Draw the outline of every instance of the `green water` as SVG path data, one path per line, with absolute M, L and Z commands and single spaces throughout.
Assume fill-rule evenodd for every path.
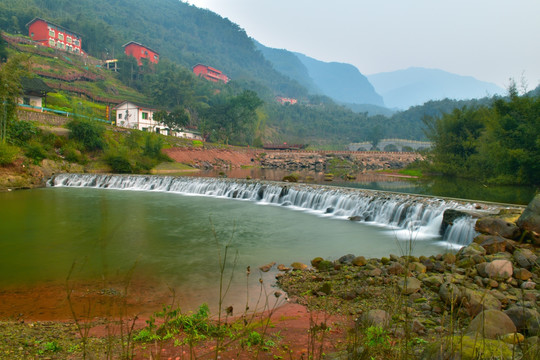
M 273 261 L 288 265 L 295 261 L 307 263 L 316 256 L 333 259 L 349 253 L 371 257 L 381 257 L 392 253 L 400 255 L 402 244 L 389 229 L 323 217 L 282 207 L 256 204 L 244 201 L 164 193 L 72 188 L 45 188 L 18 192 L 0 193 L 0 275 L 0 288 L 24 285 L 63 282 L 75 261 L 77 279 L 96 279 L 124 274 L 135 265 L 135 276 L 176 289 L 194 305 L 206 301 L 211 303 L 216 300 L 219 281 L 219 251 L 223 254 L 224 244 L 230 241 L 228 271 L 233 271 L 234 255 L 237 254 L 231 297 L 244 298 L 246 265 L 256 270 L 259 266 Z M 415 253 L 425 255 L 443 252 L 446 248 L 434 239 L 416 242 Z M 260 275 L 270 285 L 277 271 L 263 274 L 252 270 L 251 282 L 257 286 Z

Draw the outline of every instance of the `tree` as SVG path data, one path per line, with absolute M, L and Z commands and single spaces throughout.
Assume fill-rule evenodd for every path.
M 12 57 L 6 62 L 4 64 L 0 64 L 0 112 L 0 138 L 2 143 L 5 143 L 6 139 L 7 131 L 9 124 L 16 116 L 17 99 L 22 95 L 22 89 L 20 81 L 22 76 L 28 76 L 28 72 L 23 65 L 27 60 L 26 55 L 17 55 Z
M 166 125 L 170 130 L 174 131 L 178 131 L 183 127 L 189 124 L 189 117 L 185 109 L 181 107 L 176 107 L 173 111 L 167 112 L 163 110 L 157 111 L 154 115 L 154 120 L 162 123 Z
M 2 35 L 0 31 L 0 63 L 7 61 L 8 54 L 7 51 L 7 43 L 1 35 Z
M 211 140 L 224 142 L 226 144 L 232 143 L 252 145 L 257 121 L 257 109 L 263 103 L 255 92 L 247 90 L 238 95 L 233 97 L 222 99 L 222 102 L 214 105 L 206 111 L 201 128 L 206 137 L 210 137 Z

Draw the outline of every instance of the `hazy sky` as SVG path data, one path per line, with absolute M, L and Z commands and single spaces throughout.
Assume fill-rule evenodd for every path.
M 239 25 L 252 37 L 266 46 L 300 52 L 323 61 L 347 62 L 355 65 L 364 75 L 403 69 L 414 66 L 439 69 L 463 75 L 469 75 L 484 81 L 489 81 L 506 88 L 511 77 L 520 83 L 523 75 L 531 90 L 540 83 L 540 0 L 187 0 L 191 4 L 211 10 Z

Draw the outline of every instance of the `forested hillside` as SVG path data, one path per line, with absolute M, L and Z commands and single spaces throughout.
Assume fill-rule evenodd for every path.
M 425 138 L 422 119 L 425 115 L 437 117 L 465 104 L 454 101 L 431 102 L 402 113 L 371 116 L 366 112 L 356 113 L 324 96 L 316 95 L 320 83 L 315 82 L 306 65 L 299 60 L 290 57 L 290 52 L 277 50 L 272 52 L 274 66 L 287 68 L 286 64 L 296 64 L 283 74 L 279 73 L 256 48 L 255 43 L 239 26 L 207 10 L 203 10 L 175 0 L 156 0 L 151 2 L 139 0 L 80 0 L 76 2 L 64 0 L 5 0 L 0 3 L 0 28 L 11 33 L 27 34 L 26 24 L 36 16 L 45 18 L 80 33 L 83 37 L 83 48 L 91 55 L 102 59 L 114 57 L 120 59 L 120 71 L 117 76 L 125 84 L 139 91 L 146 102 L 180 114 L 182 108 L 189 112 L 191 124 L 206 130 L 210 140 L 255 145 L 265 142 L 288 141 L 307 143 L 316 146 L 343 147 L 351 142 L 368 141 L 391 137 L 421 140 Z M 133 59 L 123 55 L 122 45 L 132 40 L 146 44 L 160 53 L 160 64 L 154 68 L 145 67 L 138 68 Z M 254 90 L 263 103 L 257 111 L 257 116 L 249 115 L 249 124 L 236 119 L 238 127 L 223 124 L 224 119 L 217 117 L 214 108 L 228 109 L 232 114 L 240 101 L 245 101 L 246 106 L 257 102 L 247 90 Z M 216 66 L 233 79 L 227 85 L 209 83 L 194 76 L 190 68 L 198 62 Z M 292 96 L 300 101 L 295 105 L 280 105 L 274 99 L 275 95 Z M 231 136 L 232 129 L 243 130 L 236 136 Z
M 122 45 L 130 41 L 136 41 L 146 45 L 159 52 L 162 58 L 167 58 L 190 69 L 198 63 L 208 64 L 221 70 L 234 80 L 254 90 L 262 85 L 288 96 L 303 97 L 307 90 L 276 71 L 272 67 L 256 49 L 254 43 L 239 26 L 207 10 L 200 9 L 177 0 L 117 0 L 113 1 L 101 0 L 3 0 L 0 4 L 0 28 L 11 33 L 27 34 L 28 30 L 25 25 L 35 17 L 41 17 L 66 27 L 83 35 L 83 49 L 93 56 L 99 58 L 113 57 L 123 52 Z

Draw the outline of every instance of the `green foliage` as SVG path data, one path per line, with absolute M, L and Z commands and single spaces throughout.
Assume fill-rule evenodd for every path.
M 67 124 L 67 128 L 71 130 L 70 138 L 74 139 L 80 142 L 84 145 L 85 149 L 89 151 L 100 150 L 104 149 L 105 145 L 105 142 L 103 137 L 105 132 L 105 127 L 100 123 L 95 121 L 83 119 L 74 119 Z
M 127 154 L 123 154 L 119 153 L 115 154 L 110 153 L 105 156 L 105 161 L 111 168 L 114 173 L 121 173 L 119 174 L 128 173 L 134 173 L 134 168 L 130 161 L 130 160 Z
M 27 121 L 13 121 L 8 128 L 7 132 L 8 142 L 19 146 L 23 145 L 39 134 L 40 132 L 39 128 L 32 123 Z
M 248 346 L 248 347 L 252 346 L 261 345 L 263 342 L 263 338 L 261 334 L 255 331 L 251 331 L 253 332 L 250 332 L 247 338 L 242 341 L 242 345 Z
M 19 153 L 19 148 L 15 146 L 12 146 L 6 143 L 1 143 L 0 141 L 0 166 L 10 164 L 14 162 L 17 157 Z
M 84 155 L 77 146 L 77 144 L 73 142 L 68 142 L 64 144 L 63 144 L 61 148 L 61 153 L 67 161 L 72 162 L 74 162 L 82 164 L 86 162 L 86 158 Z
M 163 138 L 158 135 L 151 133 L 144 133 L 144 142 L 143 153 L 144 155 L 155 159 L 159 159 L 161 155 L 161 150 L 163 146 Z
M 25 151 L 25 155 L 29 158 L 33 160 L 35 164 L 37 164 L 47 157 L 47 152 L 44 147 L 42 143 L 36 141 L 32 141 L 26 145 Z
M 220 102 L 215 104 L 205 112 L 203 122 L 201 126 L 203 133 L 213 141 L 222 142 L 226 144 L 232 143 L 239 144 L 252 144 L 255 132 L 255 128 L 257 117 L 256 109 L 262 105 L 262 101 L 255 92 L 247 90 L 236 96 L 223 99 L 222 97 Z
M 195 147 L 203 147 L 204 145 L 202 141 L 198 140 L 193 140 L 192 142 L 192 146 Z
M 2 63 L 6 61 L 8 57 L 7 47 L 7 43 L 2 37 L 0 31 L 0 63 Z
M 433 161 L 433 170 L 447 175 L 473 178 L 492 183 L 538 184 L 540 176 L 540 97 L 518 96 L 516 91 L 511 89 L 510 98 L 506 100 L 500 99 L 496 100 L 491 107 L 469 108 L 454 111 L 439 118 L 429 118 L 425 119 L 428 137 L 435 143 L 430 155 Z
M 366 329 L 365 338 L 365 344 L 370 347 L 380 347 L 385 348 L 389 347 L 390 343 L 390 338 L 387 332 L 382 327 L 378 326 L 371 326 Z

